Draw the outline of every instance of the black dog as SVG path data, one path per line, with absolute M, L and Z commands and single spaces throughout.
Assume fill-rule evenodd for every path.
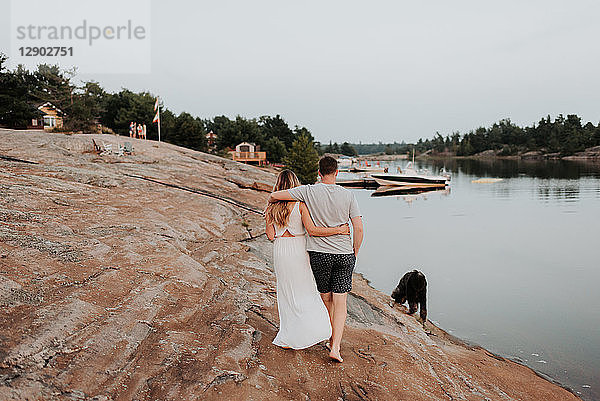
M 420 307 L 420 316 L 424 327 L 427 317 L 426 295 L 427 293 L 427 282 L 424 274 L 418 270 L 414 270 L 406 273 L 401 279 L 398 285 L 394 290 L 391 295 L 395 302 L 402 304 L 407 301 L 409 305 L 409 314 L 414 314 L 417 310 L 417 303 Z

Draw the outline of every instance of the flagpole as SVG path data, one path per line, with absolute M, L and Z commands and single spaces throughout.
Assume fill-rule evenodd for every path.
M 160 104 L 158 107 L 158 140 L 160 143 L 161 139 L 161 131 L 160 114 Z

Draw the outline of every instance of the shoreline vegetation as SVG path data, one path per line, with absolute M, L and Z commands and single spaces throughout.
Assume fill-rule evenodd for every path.
M 324 345 L 301 351 L 284 350 L 270 344 L 277 331 L 277 314 L 270 244 L 265 238 L 262 217 L 247 210 L 262 210 L 268 194 L 258 189 L 274 183 L 274 173 L 175 145 L 127 138 L 133 142 L 134 154 L 123 156 L 93 153 L 91 140 L 117 145 L 123 138 L 104 134 L 72 135 L 27 131 L 0 130 L 0 179 L 1 185 L 0 272 L 0 393 L 5 398 L 55 398 L 57 394 L 94 399 L 185 399 L 191 396 L 206 399 L 351 399 L 465 399 L 578 400 L 571 392 L 525 366 L 459 340 L 428 322 L 429 334 L 404 307 L 389 307 L 390 296 L 373 289 L 363 277 L 355 273 L 354 288 L 348 299 L 349 314 L 342 351 L 346 362 L 342 365 L 329 362 Z
M 32 72 L 20 66 L 12 70 L 7 69 L 7 57 L 0 52 L 0 127 L 12 129 L 24 129 L 30 126 L 32 119 L 40 118 L 39 106 L 48 102 L 59 110 L 64 121 L 63 128 L 55 128 L 53 132 L 93 134 L 98 133 L 109 133 L 128 137 L 130 122 L 147 123 L 147 139 L 158 140 L 158 125 L 152 122 L 156 113 L 154 107 L 157 97 L 149 92 L 136 93 L 125 88 L 118 92 L 109 93 L 96 81 L 76 82 L 76 71 L 62 69 L 57 66 L 41 64 Z M 316 174 L 309 174 L 301 170 L 318 158 L 319 145 L 306 127 L 296 125 L 291 127 L 280 115 L 246 118 L 239 115 L 233 118 L 223 115 L 210 118 L 202 118 L 183 111 L 176 115 L 159 99 L 161 132 L 161 140 L 176 145 L 225 157 L 241 142 L 255 142 L 259 151 L 266 151 L 268 162 L 277 164 L 284 163 L 294 167 L 296 173 L 304 183 L 316 180 Z M 217 136 L 210 145 L 207 136 L 211 131 Z
M 431 139 L 419 139 L 416 143 L 364 144 L 344 144 L 356 150 L 355 154 L 372 159 L 378 156 L 388 159 L 396 155 L 411 155 L 414 150 L 416 157 L 482 159 L 491 158 L 533 160 L 583 160 L 600 161 L 600 122 L 596 126 L 590 122 L 584 124 L 578 115 L 559 115 L 553 121 L 549 115 L 530 127 L 520 127 L 514 124 L 508 119 L 501 120 L 487 128 L 481 127 L 464 134 L 457 132 L 444 137 L 438 133 Z M 346 154 L 336 142 L 324 148 L 326 152 Z
M 600 124 L 583 123 L 577 115 L 557 116 L 553 121 L 549 115 L 530 127 L 519 127 L 506 118 L 487 128 L 481 127 L 463 134 L 456 132 L 443 136 L 437 132 L 432 139 L 420 139 L 415 143 L 402 142 L 369 144 L 335 143 L 323 144 L 317 141 L 309 129 L 297 125 L 292 127 L 279 115 L 253 118 L 218 116 L 211 118 L 200 118 L 184 111 L 177 115 L 160 102 L 162 140 L 168 143 L 225 157 L 240 142 L 254 142 L 261 151 L 265 151 L 269 162 L 276 165 L 285 164 L 296 172 L 303 183 L 313 183 L 317 176 L 305 167 L 314 163 L 318 156 L 326 153 L 383 160 L 399 155 L 411 155 L 414 149 L 417 157 L 555 159 L 600 161 Z M 0 53 L 0 126 L 11 128 L 26 128 L 33 118 L 39 118 L 38 105 L 49 102 L 64 113 L 64 127 L 57 131 L 76 133 L 113 133 L 127 137 L 131 120 L 148 124 L 147 139 L 158 139 L 157 125 L 152 123 L 156 96 L 148 92 L 136 93 L 124 88 L 120 92 L 108 93 L 97 81 L 75 83 L 76 71 L 65 71 L 56 66 L 40 64 L 35 71 L 29 71 L 19 66 L 13 70 L 6 69 L 7 57 Z M 207 138 L 209 131 L 217 135 L 214 143 L 209 144 Z
M 554 160 L 581 161 L 600 162 L 600 146 L 596 146 L 588 148 L 583 151 L 575 153 L 571 155 L 565 156 L 557 152 L 553 153 L 545 153 L 542 151 L 529 151 L 514 155 L 503 155 L 497 151 L 489 150 L 476 154 L 466 156 L 448 152 L 442 152 L 440 153 L 429 151 L 416 155 L 415 158 L 434 159 L 440 160 L 447 159 L 486 160 L 491 160 L 495 159 L 502 160 L 529 160 L 533 161 Z M 357 158 L 363 160 L 383 161 L 402 160 L 410 159 L 409 154 L 385 154 L 377 153 L 375 154 L 358 155 Z

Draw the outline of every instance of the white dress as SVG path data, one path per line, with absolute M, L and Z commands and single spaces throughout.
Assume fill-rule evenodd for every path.
M 277 281 L 277 300 L 280 324 L 278 333 L 273 341 L 275 345 L 297 349 L 301 349 L 309 347 L 330 338 L 332 330 L 327 310 L 318 292 L 315 280 L 310 265 L 309 257 L 306 248 L 305 230 L 302 224 L 299 203 L 295 203 L 286 227 L 279 227 L 275 225 L 276 236 L 273 249 L 274 265 Z M 287 231 L 295 237 L 281 237 Z

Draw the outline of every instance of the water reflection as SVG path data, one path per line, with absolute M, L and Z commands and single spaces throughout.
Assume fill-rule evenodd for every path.
M 533 368 L 579 391 L 585 400 L 600 399 L 600 388 L 589 384 L 600 383 L 600 309 L 588 306 L 600 304 L 600 293 L 596 288 L 600 276 L 595 248 L 600 229 L 600 166 L 587 163 L 554 161 L 526 162 L 511 160 L 438 160 L 430 164 L 421 160 L 418 167 L 436 172 L 444 167 L 453 173 L 450 188 L 409 193 L 387 188 L 377 190 L 354 190 L 364 215 L 367 234 L 357 267 L 377 289 L 389 294 L 402 273 L 416 267 L 426 274 L 430 285 L 429 308 L 431 319 L 461 338 L 480 344 L 493 351 L 524 362 Z M 503 178 L 496 182 L 485 178 Z M 402 167 L 406 161 L 396 163 Z
M 563 200 L 568 202 L 572 202 L 580 200 L 580 186 L 577 184 L 566 184 L 554 183 L 551 185 L 540 185 L 537 189 L 537 194 L 539 199 L 546 202 L 550 201 L 552 199 Z
M 427 200 L 427 195 L 435 193 L 444 196 L 450 195 L 450 187 L 440 188 L 417 188 L 395 187 L 384 186 L 376 189 L 371 195 L 371 197 L 385 197 L 401 199 L 405 201 L 406 203 L 411 204 L 415 201 L 420 200 Z
M 430 160 L 420 160 L 416 162 L 420 169 L 427 166 L 432 166 L 437 170 L 444 168 L 454 173 L 461 173 L 478 177 L 486 176 L 505 178 L 511 178 L 518 177 L 523 175 L 531 177 L 547 179 L 553 178 L 558 179 L 578 179 L 582 177 L 600 177 L 600 164 L 586 161 L 574 161 L 552 160 L 539 161 L 527 160 L 487 159 L 434 159 Z
M 448 187 L 441 188 L 429 187 L 407 186 L 380 186 L 370 195 L 373 197 L 386 196 L 390 196 L 413 195 L 422 194 L 430 192 L 438 192 L 446 194 L 446 195 L 450 193 L 450 188 Z
M 600 198 L 600 186 L 597 179 L 600 178 L 600 163 L 573 161 L 549 160 L 545 161 L 493 159 L 426 159 L 416 161 L 416 169 L 437 173 L 444 169 L 452 173 L 452 186 L 466 186 L 465 177 L 469 177 L 469 183 L 480 185 L 483 191 L 489 191 L 495 198 L 507 200 L 512 198 L 517 193 L 528 193 L 545 203 L 555 200 L 559 200 L 563 202 L 577 202 L 584 196 L 590 196 Z M 375 197 L 405 195 L 411 193 L 429 192 L 429 189 L 415 188 L 395 189 L 382 187 L 370 196 Z M 402 161 L 384 163 L 390 168 L 403 167 L 406 162 Z M 360 175 L 341 173 L 347 179 L 365 178 L 367 175 Z

